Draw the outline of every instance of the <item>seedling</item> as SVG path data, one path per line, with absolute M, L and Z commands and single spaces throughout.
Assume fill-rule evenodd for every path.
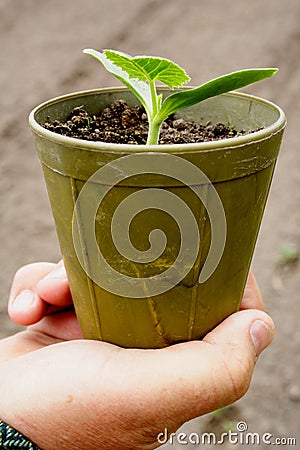
M 189 81 L 190 77 L 184 72 L 186 71 L 170 60 L 158 57 L 140 56 L 132 56 L 122 52 L 110 50 L 104 50 L 102 53 L 92 49 L 85 49 L 83 52 L 92 56 L 103 64 L 106 69 L 120 80 L 133 92 L 145 109 L 149 124 L 149 131 L 147 141 L 147 145 L 158 144 L 160 128 L 163 121 L 170 115 L 180 110 L 191 106 L 204 100 L 230 91 L 239 89 L 262 80 L 273 76 L 278 70 L 274 68 L 250 69 L 237 71 L 214 79 L 198 87 L 175 92 L 164 99 L 162 95 L 157 93 L 156 82 L 160 82 L 172 89 L 179 88 Z

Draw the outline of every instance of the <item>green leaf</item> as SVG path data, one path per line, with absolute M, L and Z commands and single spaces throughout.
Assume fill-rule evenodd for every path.
M 177 111 L 191 106 L 209 98 L 231 91 L 236 90 L 249 85 L 273 76 L 278 70 L 274 68 L 267 68 L 265 69 L 247 69 L 231 73 L 212 80 L 196 88 L 184 91 L 185 90 L 172 94 L 166 98 L 157 117 L 158 122 L 165 120 L 169 115 L 174 113 Z
M 119 67 L 128 74 L 131 79 L 137 79 L 143 82 L 151 82 L 159 81 L 171 88 L 180 87 L 185 83 L 191 80 L 184 70 L 176 64 L 170 60 L 158 57 L 138 56 L 134 57 L 122 52 L 108 50 L 104 50 L 105 57 L 115 65 Z
M 107 58 L 105 54 L 95 50 L 91 49 L 84 49 L 82 53 L 88 54 L 103 64 L 106 69 L 120 80 L 123 84 L 129 88 L 138 99 L 144 107 L 146 111 L 151 113 L 152 108 L 151 101 L 151 94 L 149 85 L 145 82 L 138 79 L 131 79 L 128 73 L 124 70 L 118 66 L 114 64 L 111 60 Z

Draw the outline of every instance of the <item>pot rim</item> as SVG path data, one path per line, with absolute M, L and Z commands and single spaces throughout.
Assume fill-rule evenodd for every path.
M 194 151 L 199 151 L 203 152 L 212 150 L 236 147 L 255 141 L 261 141 L 272 135 L 279 133 L 286 125 L 286 117 L 284 112 L 279 106 L 272 102 L 263 98 L 249 94 L 233 91 L 217 96 L 232 96 L 244 98 L 264 104 L 276 110 L 278 114 L 278 119 L 270 125 L 256 131 L 241 136 L 206 142 L 183 144 L 161 144 L 157 145 L 135 144 L 124 144 L 108 143 L 100 141 L 90 141 L 64 136 L 49 130 L 40 125 L 36 119 L 36 115 L 42 110 L 50 106 L 72 98 L 103 93 L 120 92 L 129 91 L 129 88 L 119 87 L 108 87 L 79 91 L 66 94 L 55 97 L 44 102 L 35 107 L 29 114 L 29 124 L 33 131 L 38 135 L 66 146 L 94 151 L 105 150 L 114 153 L 134 153 L 143 151 L 171 153 L 178 152 L 182 153 Z M 159 87 L 159 90 L 171 90 L 164 87 Z

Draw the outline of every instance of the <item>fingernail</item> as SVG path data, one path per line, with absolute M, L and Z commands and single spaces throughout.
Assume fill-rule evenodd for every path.
M 44 279 L 59 279 L 64 280 L 67 278 L 66 273 L 64 266 L 60 266 L 62 267 L 59 267 L 45 276 Z
M 273 338 L 273 333 L 271 329 L 264 321 L 260 320 L 255 320 L 251 325 L 250 330 L 250 334 L 255 350 L 256 355 L 259 355 L 271 342 Z
M 32 305 L 34 301 L 35 296 L 34 292 L 28 289 L 20 292 L 14 299 L 12 303 L 12 304 L 15 308 L 17 306 L 22 305 L 22 307 L 28 307 Z

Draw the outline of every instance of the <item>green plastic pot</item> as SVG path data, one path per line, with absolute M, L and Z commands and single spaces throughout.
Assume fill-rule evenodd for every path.
M 126 347 L 157 348 L 188 340 L 199 339 L 229 315 L 239 309 L 286 121 L 284 114 L 279 107 L 262 99 L 239 93 L 229 93 L 208 100 L 180 112 L 177 116 L 197 122 L 226 123 L 238 129 L 258 131 L 231 139 L 197 144 L 149 146 L 108 144 L 64 137 L 43 128 L 45 120 L 65 119 L 74 107 L 82 105 L 90 114 L 95 114 L 121 97 L 133 106 L 137 101 L 127 89 L 111 88 L 76 93 L 55 98 L 35 108 L 30 115 L 30 124 L 43 169 L 62 253 L 79 322 L 85 338 L 102 340 Z M 151 243 L 152 232 L 156 229 L 162 230 L 166 238 L 164 250 L 153 259 Z M 194 231 L 186 231 L 188 213 L 192 213 L 200 237 L 198 242 Z M 137 259 L 128 256 L 122 246 L 122 234 L 128 249 L 129 240 L 138 254 Z M 188 246 L 182 251 L 181 228 L 184 228 Z M 155 202 L 168 193 L 164 206 L 155 208 Z M 135 215 L 134 205 L 140 210 L 146 195 L 145 210 Z M 199 177 L 191 176 L 189 184 L 189 166 Z M 213 239 L 217 244 L 217 255 L 213 255 Z M 130 218 L 128 229 L 123 223 L 128 214 Z M 114 214 L 120 205 L 118 217 L 123 220 L 115 220 Z M 214 258 L 212 268 L 208 269 L 208 260 Z M 166 270 L 172 275 L 167 279 L 163 279 Z M 179 265 L 173 263 L 181 253 Z M 169 205 L 174 213 L 166 214 Z M 113 269 L 105 273 L 105 266 Z M 170 91 L 162 89 L 164 96 Z M 175 207 L 177 199 L 181 205 Z M 180 210 L 179 218 L 174 216 Z

